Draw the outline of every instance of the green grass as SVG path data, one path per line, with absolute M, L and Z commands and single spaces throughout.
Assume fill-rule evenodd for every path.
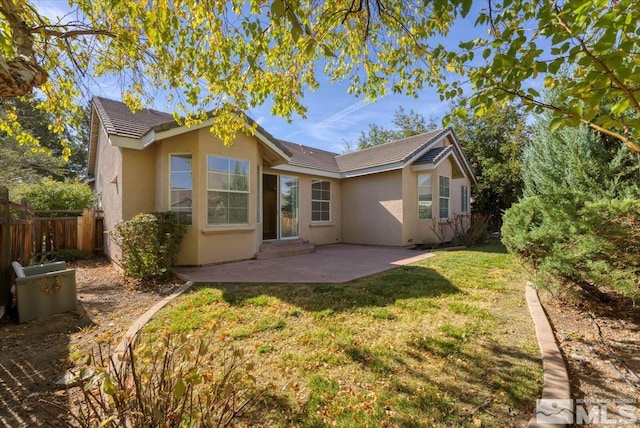
M 264 397 L 241 422 L 246 425 L 319 427 L 324 426 L 353 427 L 378 426 L 505 426 L 524 423 L 529 418 L 541 389 L 542 371 L 532 323 L 524 299 L 525 273 L 501 245 L 495 243 L 476 249 L 451 252 L 438 252 L 436 257 L 408 266 L 340 285 L 268 284 L 228 284 L 204 285 L 179 298 L 158 314 L 144 330 L 143 340 L 153 340 L 167 332 L 185 332 L 206 337 L 214 344 L 213 358 L 219 358 L 233 348 L 241 348 L 255 365 L 253 373 L 259 387 L 265 390 Z M 493 397 L 493 406 L 466 419 L 466 414 L 488 398 Z M 509 407 L 519 415 L 514 422 L 506 413 Z

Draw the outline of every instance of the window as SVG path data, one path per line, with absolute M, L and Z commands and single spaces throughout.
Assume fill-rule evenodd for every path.
M 170 210 L 176 213 L 179 219 L 187 224 L 191 224 L 192 218 L 192 158 L 190 154 L 183 154 L 179 155 L 170 155 Z
M 248 224 L 249 220 L 249 161 L 211 155 L 207 155 L 207 222 L 211 225 L 242 224 Z
M 312 221 L 317 222 L 325 221 L 326 222 L 330 221 L 331 205 L 331 184 L 329 181 L 319 180 L 312 180 Z
M 418 174 L 418 209 L 419 219 L 430 219 L 433 217 L 432 206 L 432 174 Z
M 440 176 L 439 179 L 439 215 L 440 219 L 449 219 L 449 211 L 450 189 L 450 180 L 448 177 Z
M 461 189 L 461 212 L 464 213 L 468 213 L 469 211 L 469 187 L 467 186 L 462 186 Z

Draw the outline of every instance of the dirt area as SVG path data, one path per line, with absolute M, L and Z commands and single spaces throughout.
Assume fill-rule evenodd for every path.
M 63 426 L 69 401 L 66 388 L 56 383 L 67 370 L 84 361 L 87 355 L 101 346 L 115 345 L 134 320 L 163 297 L 183 284 L 175 281 L 146 290 L 136 289 L 125 283 L 121 274 L 103 259 L 72 263 L 77 270 L 77 283 L 80 308 L 78 312 L 62 314 L 20 325 L 12 318 L 0 320 L 0 426 L 15 427 L 50 426 Z M 569 369 L 573 398 L 586 401 L 583 407 L 601 422 L 603 415 L 595 415 L 593 411 L 594 403 L 608 402 L 606 420 L 609 425 L 616 418 L 623 422 L 629 419 L 628 411 L 631 407 L 640 421 L 636 403 L 640 379 L 633 378 L 635 373 L 640 374 L 640 308 L 634 306 L 632 301 L 620 299 L 605 306 L 596 306 L 572 295 L 553 295 L 542 291 L 541 299 L 550 318 Z M 600 328 L 600 337 L 596 325 Z
M 589 418 L 592 425 L 621 426 L 638 426 L 640 419 L 637 402 L 640 388 L 640 350 L 640 307 L 636 306 L 632 300 L 623 298 L 615 298 L 606 304 L 597 304 L 592 300 L 587 300 L 573 293 L 554 295 L 548 292 L 541 292 L 540 297 L 554 329 L 556 338 L 567 365 L 571 385 L 572 397 L 576 402 L 576 416 L 579 422 L 586 422 L 585 417 Z
M 61 314 L 19 325 L 16 318 L 6 317 L 0 322 L 0 426 L 14 427 L 61 426 L 66 418 L 66 407 L 69 402 L 65 386 L 56 383 L 68 370 L 85 361 L 86 356 L 100 347 L 115 346 L 134 321 L 164 296 L 183 284 L 174 280 L 145 290 L 136 289 L 126 283 L 118 270 L 112 267 L 105 258 L 69 264 L 76 269 L 76 277 L 79 306 L 78 312 Z

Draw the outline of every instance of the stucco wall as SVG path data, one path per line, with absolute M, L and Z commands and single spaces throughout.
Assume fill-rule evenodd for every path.
M 325 245 L 340 242 L 341 238 L 341 229 L 342 223 L 341 219 L 342 209 L 341 184 L 340 180 L 304 174 L 287 172 L 266 168 L 263 173 L 269 174 L 290 176 L 298 178 L 299 194 L 299 237 L 312 243 L 319 245 Z M 329 222 L 312 222 L 312 181 L 316 179 L 331 182 L 331 210 Z
M 155 173 L 155 206 L 157 211 L 170 211 L 170 154 L 192 154 L 192 177 L 197 177 L 205 174 L 206 163 L 196 161 L 200 156 L 198 132 L 190 132 L 181 135 L 172 137 L 156 143 L 155 159 L 157 167 Z M 199 231 L 197 222 L 199 218 L 195 217 L 192 225 L 187 226 L 187 230 L 182 242 L 181 248 L 176 260 L 177 265 L 198 265 L 198 245 Z M 192 196 L 192 207 L 193 213 L 206 209 L 206 199 L 203 200 L 195 195 L 195 186 L 198 184 L 194 182 L 194 192 Z
M 156 178 L 156 155 L 155 157 L 156 146 L 152 146 L 142 150 L 126 149 L 122 149 L 122 181 L 121 185 L 123 198 L 122 211 L 123 219 L 127 220 L 138 214 L 152 212 L 157 210 L 155 200 L 156 186 L 155 182 Z
M 451 178 L 450 185 L 449 219 L 453 219 L 455 215 L 461 213 L 461 189 L 463 185 L 471 187 L 470 178 L 452 178 L 453 168 L 452 157 L 450 156 L 433 171 L 413 172 L 405 172 L 405 206 L 407 206 L 405 231 L 408 232 L 404 239 L 412 239 L 415 244 L 428 243 L 439 243 L 444 240 L 446 242 L 451 240 L 453 236 L 453 230 L 443 221 L 439 217 L 439 176 L 445 176 Z M 418 219 L 417 196 L 417 176 L 421 173 L 431 173 L 433 189 L 433 219 L 425 220 Z M 414 229 L 411 225 L 416 225 Z
M 403 214 L 402 170 L 374 174 L 342 180 L 342 242 L 357 244 L 384 245 L 399 246 L 403 245 L 403 232 L 402 228 Z
M 258 250 L 256 236 L 258 232 L 257 223 L 257 169 L 258 165 L 262 166 L 262 160 L 256 139 L 242 134 L 237 137 L 232 146 L 226 146 L 218 139 L 211 134 L 208 128 L 204 128 L 197 131 L 199 143 L 199 152 L 193 156 L 194 170 L 193 182 L 194 186 L 193 200 L 199 202 L 194 207 L 194 231 L 197 235 L 197 265 L 203 265 L 228 261 L 253 258 Z M 207 163 L 206 156 L 211 154 L 249 161 L 249 222 L 245 225 L 232 225 L 216 226 L 207 224 L 207 180 L 206 175 Z
M 95 177 L 95 189 L 99 197 L 104 216 L 104 229 L 105 233 L 104 246 L 104 253 L 113 260 L 119 260 L 120 256 L 119 249 L 108 235 L 107 231 L 111 230 L 116 223 L 122 220 L 122 153 L 120 148 L 111 146 L 109 143 L 107 134 L 101 126 L 100 129 L 97 146 Z
M 411 171 L 411 165 L 402 168 L 402 179 L 403 185 L 402 189 L 403 201 L 403 245 L 413 245 L 422 243 L 419 232 L 418 215 L 418 173 Z

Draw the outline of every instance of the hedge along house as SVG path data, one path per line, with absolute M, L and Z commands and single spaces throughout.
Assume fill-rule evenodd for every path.
M 441 129 L 352 153 L 338 154 L 277 139 L 258 125 L 254 136 L 239 134 L 231 146 L 226 146 L 209 131 L 210 122 L 190 127 L 178 125 L 170 114 L 152 110 L 142 110 L 134 114 L 121 102 L 95 97 L 92 102 L 88 170 L 104 211 L 105 230 L 109 230 L 119 221 L 129 219 L 141 212 L 174 211 L 190 223 L 178 259 L 178 265 L 204 265 L 257 257 L 265 244 L 297 240 L 318 245 L 341 243 L 398 246 L 441 242 L 436 230 L 449 234 L 444 239 L 451 239 L 451 229 L 443 226 L 457 214 L 467 214 L 470 210 L 470 189 L 476 180 L 451 128 Z M 105 253 L 115 260 L 120 259 L 119 249 L 111 239 L 105 239 Z

